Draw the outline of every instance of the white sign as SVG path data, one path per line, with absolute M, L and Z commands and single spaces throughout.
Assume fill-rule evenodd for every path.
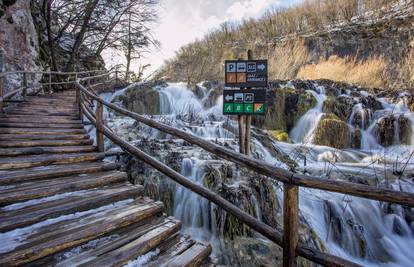
M 235 62 L 233 63 L 227 63 L 226 66 L 227 72 L 234 73 L 232 72 L 236 72 L 236 64 Z
M 247 65 L 247 72 L 256 72 L 256 63 L 254 62 L 248 62 Z
M 244 94 L 242 93 L 235 93 L 234 96 L 235 99 L 233 100 L 236 102 L 243 102 L 244 96 Z
M 246 63 L 244 62 L 241 62 L 237 63 L 237 72 L 246 72 Z

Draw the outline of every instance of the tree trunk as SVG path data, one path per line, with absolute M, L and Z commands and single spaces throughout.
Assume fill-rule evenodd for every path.
M 90 0 L 87 6 L 87 8 L 86 12 L 80 32 L 77 34 L 76 38 L 69 61 L 68 68 L 70 68 L 74 71 L 75 70 L 75 66 L 74 64 L 75 62 L 78 58 L 79 49 L 83 41 L 84 36 L 89 25 L 89 22 L 95 9 L 97 4 L 98 4 L 99 0 Z

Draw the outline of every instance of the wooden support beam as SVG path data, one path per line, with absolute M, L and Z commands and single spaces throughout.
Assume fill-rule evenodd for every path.
M 296 267 L 296 250 L 298 243 L 298 187 L 284 183 L 284 191 L 283 214 L 283 222 L 284 226 L 283 233 L 283 267 Z
M 250 115 L 246 115 L 245 118 L 245 128 L 246 126 L 245 133 L 245 155 L 249 156 L 251 153 L 251 128 L 252 116 Z M 249 49 L 247 52 L 247 58 L 248 60 L 252 60 L 253 58 L 253 51 Z M 251 89 L 249 88 L 248 88 L 246 89 Z
M 22 93 L 23 99 L 25 99 L 27 95 L 28 84 L 27 79 L 27 75 L 24 71 L 23 76 L 23 89 Z
M 239 139 L 239 151 L 242 155 L 243 154 L 245 153 L 245 149 L 244 140 L 245 142 L 244 135 L 244 116 L 242 115 L 238 115 L 238 121 Z
M 104 143 L 103 126 L 104 122 L 103 121 L 103 105 L 98 100 L 97 102 L 96 113 L 95 118 L 96 116 L 96 135 L 97 147 L 99 152 L 104 152 Z

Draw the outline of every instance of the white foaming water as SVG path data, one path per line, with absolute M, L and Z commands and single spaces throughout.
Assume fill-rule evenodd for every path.
M 312 142 L 314 132 L 317 126 L 323 115 L 323 104 L 326 98 L 325 90 L 323 86 L 318 86 L 319 94 L 311 90 L 306 91 L 311 94 L 315 97 L 317 101 L 317 106 L 309 110 L 301 117 L 296 125 L 290 133 L 290 136 L 293 141 L 297 143 L 305 143 Z
M 330 253 L 343 257 L 368 266 L 410 266 L 414 261 L 414 254 L 411 250 L 414 246 L 413 225 L 408 225 L 400 206 L 388 212 L 381 203 L 360 198 L 350 197 L 339 194 L 300 188 L 300 210 L 306 220 Z M 380 119 L 390 114 L 403 115 L 411 121 L 412 133 L 414 132 L 414 114 L 409 111 L 403 100 L 395 104 L 386 99 L 377 99 L 383 106 L 382 110 L 371 111 L 358 101 L 354 107 L 348 121 L 351 130 L 357 113 L 360 118 L 358 127 L 361 131 L 361 149 L 350 149 L 342 150 L 312 145 L 312 135 L 323 114 L 323 106 L 326 96 L 324 88 L 318 85 L 319 94 L 308 90 L 317 100 L 317 106 L 302 116 L 290 134 L 295 144 L 273 142 L 279 149 L 297 161 L 300 169 L 325 178 L 335 172 L 337 176 L 346 179 L 361 176 L 374 181 L 383 182 L 385 176 L 392 175 L 393 162 L 399 161 L 400 167 L 406 163 L 405 172 L 414 171 L 414 159 L 409 157 L 413 147 L 398 145 L 384 148 L 379 144 L 375 135 L 376 126 Z M 221 96 L 213 107 L 205 108 L 205 102 L 210 92 L 203 91 L 204 95 L 199 98 L 182 83 L 158 88 L 161 104 L 161 116 L 153 116 L 159 120 L 165 122 L 205 139 L 227 141 L 234 139 L 235 135 L 226 129 L 225 123 L 235 126 L 235 122 L 229 121 L 222 114 L 222 100 Z M 221 229 L 217 229 L 216 218 L 216 206 L 179 185 L 175 195 L 174 207 L 174 216 L 183 221 L 183 230 L 196 238 L 212 242 L 216 253 L 222 246 L 222 235 L 224 228 L 225 211 L 221 217 Z M 203 184 L 204 170 L 204 161 L 197 158 L 185 158 L 182 163 L 182 174 L 198 184 Z M 253 155 L 271 164 L 282 167 L 287 167 L 271 154 L 260 142 L 252 137 Z M 414 186 L 412 182 L 404 180 L 390 180 L 392 188 L 406 192 L 414 192 Z M 252 199 L 256 217 L 261 218 L 260 206 L 257 199 Z M 395 131 L 395 142 L 398 143 L 401 139 Z M 280 191 L 276 196 L 282 201 Z M 414 133 L 410 138 L 414 144 Z M 303 164 L 306 156 L 307 167 Z M 293 157 L 299 153 L 302 157 Z M 362 96 L 370 95 L 365 92 Z

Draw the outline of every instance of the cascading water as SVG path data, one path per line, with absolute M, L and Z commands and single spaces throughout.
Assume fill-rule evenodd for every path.
M 305 143 L 312 142 L 314 130 L 315 130 L 317 126 L 323 115 L 323 106 L 325 99 L 326 101 L 326 96 L 324 87 L 320 86 L 316 88 L 320 91 L 317 93 L 311 90 L 306 90 L 313 95 L 317 101 L 317 105 L 313 108 L 306 112 L 300 119 L 297 124 L 290 133 L 290 136 L 293 141 L 297 143 Z
M 414 262 L 414 255 L 411 250 L 414 246 L 414 223 L 405 219 L 414 214 L 414 209 L 404 209 L 400 206 L 387 204 L 339 194 L 300 188 L 300 210 L 304 219 L 330 253 L 353 260 L 364 265 L 409 266 Z M 354 177 L 363 177 L 364 181 L 371 184 L 381 184 L 396 171 L 393 163 L 397 162 L 397 172 L 403 169 L 406 173 L 414 170 L 413 147 L 400 145 L 401 139 L 400 132 L 395 129 L 393 145 L 385 148 L 378 142 L 376 133 L 379 121 L 390 115 L 407 117 L 411 123 L 411 144 L 414 144 L 414 113 L 410 112 L 403 100 L 396 103 L 384 98 L 375 99 L 382 105 L 382 109 L 372 110 L 364 105 L 359 97 L 355 97 L 355 102 L 348 120 L 348 125 L 353 131 L 361 130 L 361 149 L 349 149 L 342 150 L 326 147 L 321 147 L 311 144 L 313 133 L 323 115 L 323 104 L 327 97 L 323 86 L 315 86 L 315 90 L 307 91 L 317 99 L 317 105 L 302 116 L 290 133 L 293 144 L 274 141 L 273 145 L 278 147 L 281 151 L 295 159 L 299 170 L 326 178 L 350 180 Z M 228 127 L 237 128 L 235 123 L 222 115 L 222 97 L 211 107 L 205 107 L 205 101 L 211 95 L 203 87 L 203 95 L 198 97 L 183 83 L 156 88 L 160 96 L 161 115 L 154 118 L 173 125 L 188 132 L 208 140 L 224 142 L 232 149 L 238 149 L 232 142 L 236 136 Z M 225 213 L 218 219 L 216 211 L 218 207 L 179 185 L 174 196 L 174 216 L 183 221 L 183 230 L 197 238 L 213 242 L 215 253 L 222 248 Z M 203 184 L 206 161 L 196 156 L 183 159 L 181 173 L 198 184 Z M 254 156 L 271 164 L 285 168 L 288 167 L 269 152 L 265 146 L 258 139 L 252 138 Z M 406 192 L 414 192 L 414 183 L 404 178 L 389 181 L 389 187 Z M 251 200 L 255 216 L 260 219 L 265 216 L 260 208 L 260 200 L 253 195 Z M 283 201 L 281 187 L 275 187 L 276 197 L 280 203 Z M 393 127 L 398 130 L 401 126 L 397 122 Z M 154 133 L 148 137 L 156 138 L 159 133 Z M 367 97 L 369 93 L 361 92 L 362 97 Z M 351 92 L 347 92 L 347 97 L 352 97 Z

